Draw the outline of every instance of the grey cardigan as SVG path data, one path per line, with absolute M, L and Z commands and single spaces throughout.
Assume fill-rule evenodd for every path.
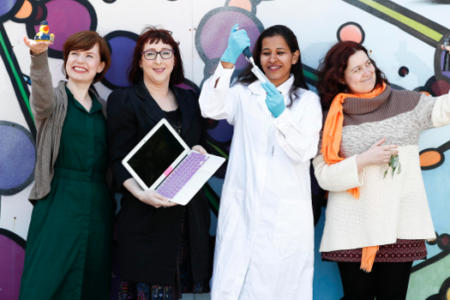
M 65 90 L 66 81 L 60 81 L 57 87 L 53 89 L 51 75 L 49 69 L 47 52 L 36 55 L 31 55 L 31 61 L 30 76 L 32 84 L 30 102 L 35 121 L 37 131 L 36 140 L 37 158 L 34 173 L 34 177 L 35 181 L 29 196 L 29 200 L 38 200 L 43 198 L 50 192 L 50 188 L 54 173 L 54 166 L 58 156 L 62 129 L 66 115 L 68 102 L 67 94 Z M 98 96 L 98 95 L 91 85 L 89 92 L 94 94 L 102 105 L 104 114 L 106 117 L 106 102 Z

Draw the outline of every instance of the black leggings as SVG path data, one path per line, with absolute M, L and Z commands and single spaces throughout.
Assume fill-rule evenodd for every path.
M 338 265 L 344 292 L 344 297 L 340 300 L 374 300 L 375 296 L 377 300 L 404 300 L 406 297 L 412 262 L 393 263 L 375 263 L 370 274 L 360 270 L 360 263 L 339 262 Z

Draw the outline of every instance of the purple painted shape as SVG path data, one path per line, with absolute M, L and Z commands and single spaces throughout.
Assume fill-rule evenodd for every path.
M 25 250 L 13 240 L 6 236 L 0 234 L 0 299 L 18 299 L 19 296 L 20 284 L 24 262 Z
M 442 52 L 440 58 L 440 70 L 441 70 L 443 75 L 449 79 L 450 79 L 450 71 L 443 71 L 444 65 L 444 59 L 445 51 L 442 50 Z
M 50 33 L 54 33 L 55 37 L 54 44 L 49 47 L 56 51 L 62 51 L 64 42 L 72 34 L 84 30 L 89 30 L 92 22 L 90 14 L 87 8 L 81 3 L 71 0 L 59 0 L 57 1 L 50 1 L 45 4 L 47 11 L 47 15 L 46 20 L 48 21 L 50 29 Z M 39 24 L 35 26 L 35 31 L 38 32 L 39 28 Z
M 207 130 L 208 135 L 212 137 L 215 140 L 219 142 L 228 142 L 231 140 L 233 133 L 233 128 L 227 121 L 223 120 L 219 120 L 217 124 L 214 128 Z
M 18 0 L 1 0 L 0 3 L 0 17 L 2 17 L 8 13 L 9 13 L 12 8 L 16 5 L 17 1 Z
M 21 128 L 5 124 L 0 124 L 0 191 L 16 188 L 25 183 L 29 178 L 33 172 L 35 161 L 35 147 L 31 139 Z
M 132 60 L 133 53 L 135 45 L 135 40 L 128 36 L 116 36 L 107 40 L 111 48 L 111 65 L 105 76 L 105 79 L 115 86 L 126 87 L 130 85 L 128 78 L 128 73 L 130 64 Z
M 204 24 L 201 30 L 200 42 L 200 46 L 206 56 L 210 59 L 220 58 L 227 46 L 229 32 L 234 24 L 238 23 L 241 29 L 245 29 L 253 45 L 259 36 L 260 32 L 256 23 L 249 16 L 242 12 L 224 10 L 212 15 Z M 236 69 L 243 69 L 247 63 L 242 55 L 240 56 L 236 64 Z

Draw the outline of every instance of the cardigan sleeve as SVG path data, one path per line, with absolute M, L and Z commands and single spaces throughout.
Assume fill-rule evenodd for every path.
M 115 184 L 118 184 L 117 188 L 120 189 L 124 181 L 132 177 L 132 176 L 121 163 L 122 159 L 130 152 L 137 142 L 137 121 L 133 109 L 132 104 L 127 101 L 129 99 L 127 90 L 118 90 L 111 93 L 107 102 L 107 132 L 109 148 L 109 157 L 112 169 Z
M 31 55 L 30 77 L 31 79 L 31 91 L 30 102 L 32 111 L 36 120 L 41 120 L 48 118 L 51 114 L 54 108 L 54 93 L 52 85 L 52 80 L 48 64 L 48 55 L 46 50 L 45 52 L 35 55 Z
M 301 98 L 297 100 L 300 103 L 292 109 L 285 109 L 279 117 L 274 119 L 274 123 L 277 129 L 276 138 L 278 143 L 289 157 L 295 162 L 304 162 L 313 158 L 317 153 L 317 148 L 320 135 L 320 130 L 322 126 L 322 112 L 318 96 L 314 93 L 305 91 Z
M 319 155 L 313 160 L 313 164 L 316 178 L 321 188 L 333 192 L 340 192 L 363 185 L 362 174 L 359 175 L 356 160 L 356 155 L 352 156 L 334 164 L 328 165 L 324 160 L 323 155 Z
M 234 118 L 236 110 L 236 103 L 238 100 L 239 96 L 234 94 L 234 89 L 230 87 L 231 77 L 233 73 L 234 69 L 224 69 L 220 63 L 219 64 L 214 74 L 204 82 L 200 95 L 199 102 L 202 115 L 204 117 L 217 120 L 226 119 L 230 124 L 234 125 Z

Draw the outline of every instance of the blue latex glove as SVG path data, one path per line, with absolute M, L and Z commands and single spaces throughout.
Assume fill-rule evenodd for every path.
M 265 101 L 267 106 L 269 110 L 276 119 L 285 109 L 284 97 L 283 96 L 276 88 L 272 83 L 268 82 L 265 82 L 261 84 L 261 85 L 267 93 L 267 95 Z
M 250 40 L 245 30 L 244 29 L 238 30 L 239 24 L 235 24 L 232 28 L 228 39 L 228 43 L 227 47 L 220 60 L 224 62 L 235 64 L 238 58 L 242 53 L 242 52 L 246 47 L 250 47 Z

